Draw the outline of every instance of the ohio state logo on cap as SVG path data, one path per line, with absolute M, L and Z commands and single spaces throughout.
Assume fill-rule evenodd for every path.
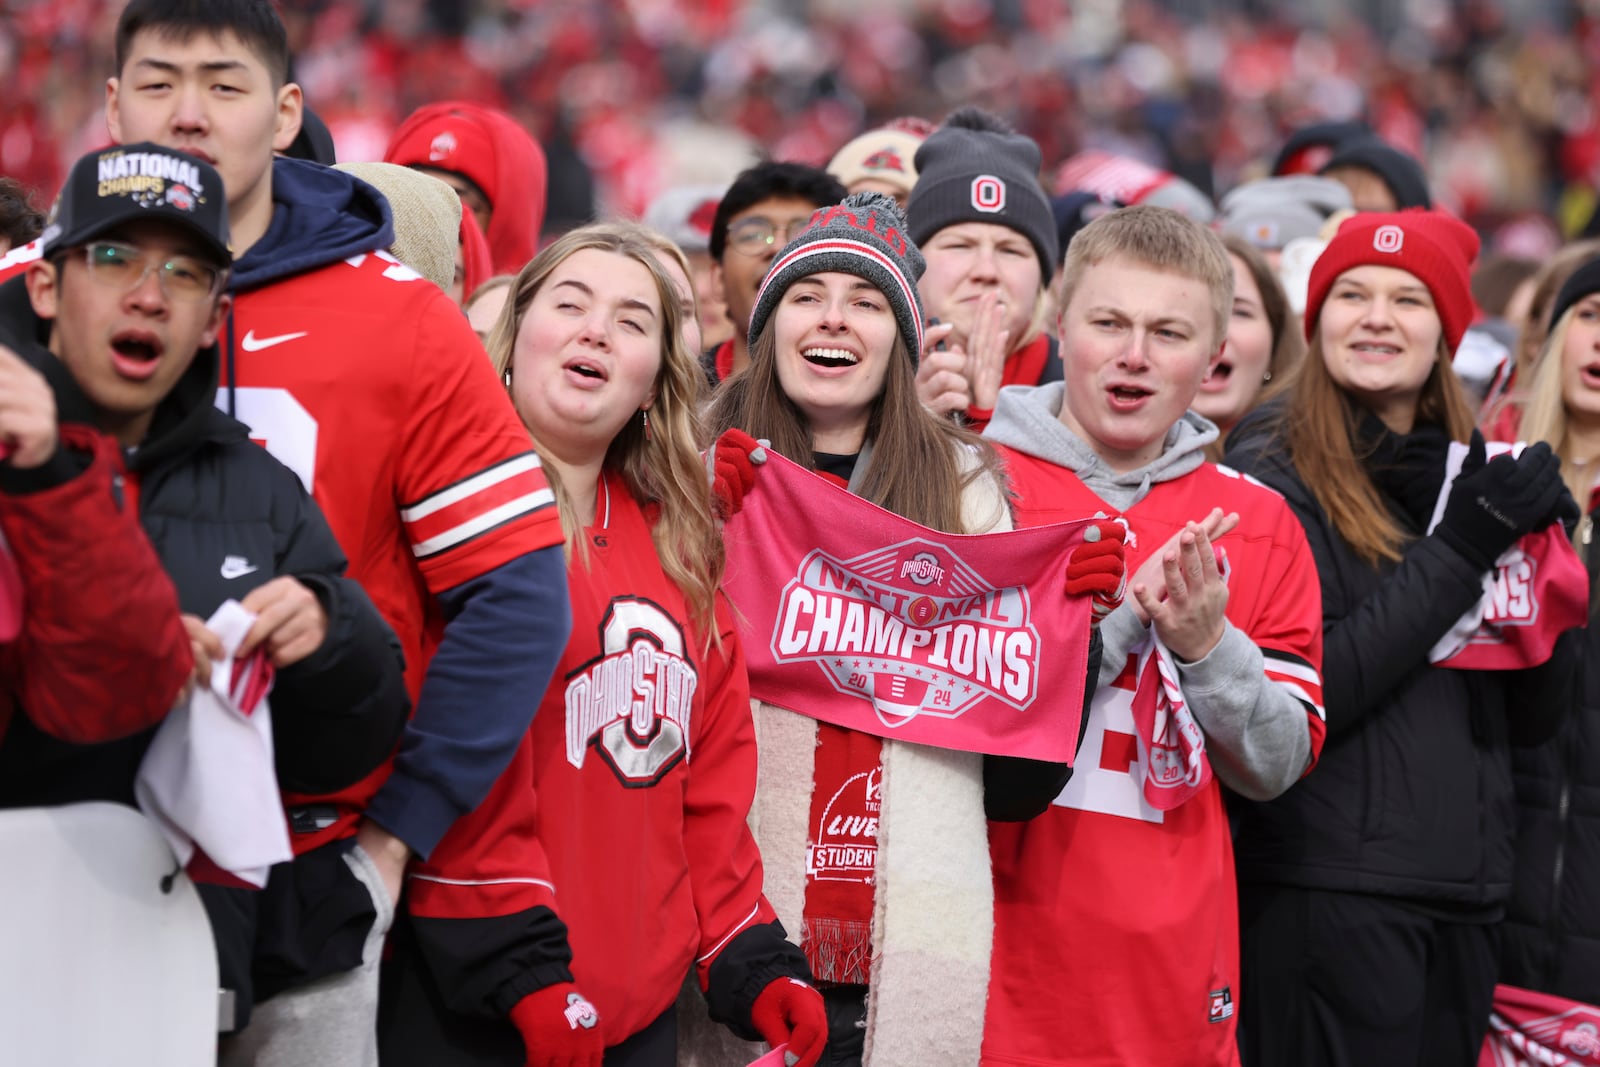
M 429 157 L 430 162 L 438 162 L 446 159 L 455 151 L 458 146 L 457 140 L 451 132 L 445 131 L 437 135 L 430 144 Z
M 1002 180 L 992 175 L 981 175 L 973 179 L 971 187 L 971 203 L 976 210 L 987 213 L 998 213 L 1004 210 L 1006 201 L 1006 186 Z
M 1404 242 L 1404 232 L 1401 227 L 1391 224 L 1387 224 L 1376 229 L 1373 238 L 1373 246 L 1376 251 L 1389 254 L 1401 252 Z

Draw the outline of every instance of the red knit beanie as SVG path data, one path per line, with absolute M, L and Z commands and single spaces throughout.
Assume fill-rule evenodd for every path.
M 1314 336 L 1322 306 L 1335 280 L 1348 270 L 1365 265 L 1389 266 L 1407 271 L 1421 280 L 1430 292 L 1441 321 L 1444 338 L 1453 354 L 1475 314 L 1470 289 L 1470 270 L 1481 243 L 1471 227 L 1441 212 L 1417 209 L 1393 213 L 1361 213 L 1347 219 L 1310 269 L 1304 323 L 1307 340 Z

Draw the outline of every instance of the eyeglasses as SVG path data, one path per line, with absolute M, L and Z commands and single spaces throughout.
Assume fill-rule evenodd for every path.
M 747 255 L 757 255 L 772 247 L 785 245 L 806 228 L 810 221 L 810 216 L 794 218 L 781 225 L 767 218 L 758 216 L 741 220 L 729 228 L 728 241 L 730 246 Z
M 152 270 L 156 271 L 159 285 L 164 295 L 172 301 L 197 303 L 212 299 L 217 295 L 224 271 L 188 255 L 173 255 L 161 262 L 151 262 L 139 247 L 119 242 L 97 241 L 86 246 L 86 260 L 91 277 L 100 283 L 125 293 L 141 285 Z

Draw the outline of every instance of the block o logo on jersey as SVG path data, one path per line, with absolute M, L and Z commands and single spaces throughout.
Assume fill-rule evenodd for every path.
M 1373 238 L 1373 246 L 1376 251 L 1388 254 L 1398 253 L 1402 250 L 1404 241 L 1404 232 L 1398 225 L 1387 224 L 1376 229 Z
M 654 785 L 687 754 L 692 706 L 698 684 L 697 670 L 686 657 L 683 630 L 667 611 L 645 598 L 614 597 L 601 624 L 601 655 L 569 675 L 565 694 L 567 758 L 572 766 L 582 769 L 589 749 L 594 748 L 627 789 Z
M 973 179 L 971 187 L 971 203 L 976 210 L 987 213 L 998 213 L 1004 210 L 1006 201 L 1006 186 L 1002 180 L 992 175 L 981 175 Z

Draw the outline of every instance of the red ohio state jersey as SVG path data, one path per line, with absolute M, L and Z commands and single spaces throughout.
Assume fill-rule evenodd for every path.
M 231 325 L 232 361 L 227 358 L 229 337 L 222 338 L 224 358 L 218 404 L 250 427 L 251 435 L 298 475 L 313 494 L 350 561 L 349 576 L 361 584 L 402 641 L 409 693 L 415 701 L 444 622 L 433 595 L 472 580 L 526 553 L 561 542 L 560 519 L 530 440 L 469 326 L 442 291 L 384 252 L 358 256 L 235 295 Z M 352 832 L 358 813 L 347 807 L 340 822 L 317 835 L 296 835 L 298 852 Z M 357 806 L 371 797 L 388 773 L 388 766 L 331 800 Z
M 413 866 L 407 890 L 411 914 L 432 918 L 472 918 L 550 906 L 567 925 L 575 982 L 597 1008 L 608 1047 L 643 1029 L 673 1003 L 690 968 L 697 967 L 703 985 L 717 954 L 742 930 L 777 918 L 762 892 L 762 861 L 746 820 L 755 794 L 757 753 L 743 653 L 725 601 L 718 600 L 719 648 L 691 623 L 683 595 L 660 568 L 649 523 L 619 477 L 607 474 L 602 483 L 596 523 L 585 531 L 587 562 L 575 554 L 568 567 L 573 633 L 516 758 L 483 804 L 453 825 L 429 860 Z
M 1155 1067 L 1238 1064 L 1235 1034 L 1239 979 L 1236 887 L 1228 822 L 1217 780 L 1173 810 L 1161 812 L 1145 800 L 1132 711 L 1134 656 L 1119 678 L 1095 694 L 1072 779 L 1048 811 L 1027 823 L 990 823 L 996 890 L 996 935 L 982 1062 L 986 1065 L 1073 1065 Z M 1240 513 L 1240 527 L 1221 538 L 1229 568 L 1228 619 L 1262 649 L 1266 679 L 1293 694 L 1307 709 L 1314 760 L 1324 736 L 1320 675 L 1322 631 L 1319 581 L 1301 526 L 1279 494 L 1236 472 L 1210 464 L 1175 480 L 1157 483 L 1134 506 L 1119 514 L 1067 469 L 1000 446 L 1015 492 L 1018 527 L 1040 525 L 1101 513 L 1126 520 L 1133 535 L 1126 562 L 1130 573 L 1185 525 L 1217 506 Z

